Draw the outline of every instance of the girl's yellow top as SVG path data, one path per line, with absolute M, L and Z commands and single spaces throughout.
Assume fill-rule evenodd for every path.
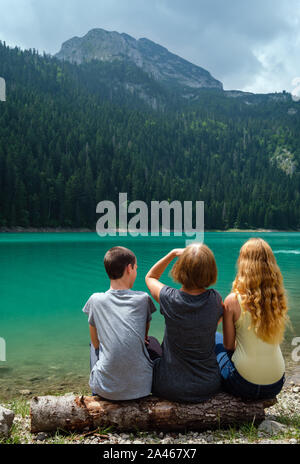
M 238 300 L 241 308 L 241 314 L 239 318 L 235 323 L 236 335 L 236 348 L 232 357 L 232 360 L 239 374 L 249 382 L 259 385 L 267 385 L 275 383 L 281 379 L 285 371 L 285 364 L 279 344 L 270 344 L 261 340 L 256 334 L 253 328 L 250 329 L 251 325 L 251 316 L 250 312 L 244 309 L 241 300 L 241 295 L 237 293 Z

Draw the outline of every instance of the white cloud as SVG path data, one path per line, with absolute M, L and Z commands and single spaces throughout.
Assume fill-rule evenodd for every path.
M 13 46 L 17 45 L 23 48 L 36 48 L 41 52 L 56 53 L 63 42 L 74 36 L 82 36 L 95 27 L 127 33 L 136 38 L 146 37 L 166 47 L 171 51 L 196 64 L 205 68 L 216 78 L 222 81 L 225 89 L 239 89 L 257 92 L 268 92 L 285 90 L 292 91 L 292 79 L 300 75 L 299 49 L 300 45 L 300 6 L 298 0 L 204 0 L 18 0 L 0 0 L 0 39 Z

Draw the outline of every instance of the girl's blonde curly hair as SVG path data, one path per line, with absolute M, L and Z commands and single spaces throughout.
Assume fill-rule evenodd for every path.
M 251 328 L 254 328 L 257 336 L 262 340 L 268 343 L 273 344 L 281 343 L 284 335 L 285 326 L 289 319 L 287 315 L 287 299 L 285 293 L 282 274 L 278 266 L 272 250 L 268 243 L 262 239 L 258 238 L 251 238 L 242 246 L 237 263 L 237 274 L 232 286 L 232 291 L 241 295 L 243 306 L 251 313 Z

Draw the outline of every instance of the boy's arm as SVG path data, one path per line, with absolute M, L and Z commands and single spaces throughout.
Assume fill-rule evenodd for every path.
M 89 325 L 91 341 L 95 349 L 98 349 L 100 344 L 98 337 L 97 331 L 95 326 Z
M 145 339 L 145 343 L 147 344 L 149 343 L 148 340 L 148 334 L 150 327 L 150 322 L 151 321 L 147 322 L 146 327 Z

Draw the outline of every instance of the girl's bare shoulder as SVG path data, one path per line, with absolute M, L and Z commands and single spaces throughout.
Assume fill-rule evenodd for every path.
M 230 313 L 239 314 L 240 312 L 240 308 L 236 293 L 231 293 L 225 298 L 224 302 L 225 310 L 226 311 Z
M 238 303 L 237 296 L 236 294 L 232 292 L 233 293 L 231 293 L 225 298 L 224 303 L 226 305 L 232 305 L 236 303 L 237 301 Z

